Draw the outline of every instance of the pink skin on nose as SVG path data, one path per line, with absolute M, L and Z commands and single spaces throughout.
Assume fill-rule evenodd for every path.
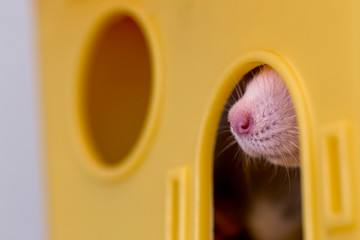
M 231 127 L 233 130 L 237 135 L 248 134 L 250 131 L 252 124 L 253 121 L 251 115 L 249 111 L 242 109 L 235 109 L 233 108 L 231 112 L 230 110 L 229 117 L 228 121 L 229 120 Z

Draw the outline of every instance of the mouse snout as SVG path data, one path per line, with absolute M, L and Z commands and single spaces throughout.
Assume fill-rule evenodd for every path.
M 238 135 L 248 134 L 250 131 L 252 124 L 252 118 L 250 112 L 246 110 L 243 110 L 234 108 L 230 111 L 229 118 L 230 125 L 234 133 Z

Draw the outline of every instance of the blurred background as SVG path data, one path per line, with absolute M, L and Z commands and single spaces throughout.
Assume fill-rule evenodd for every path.
M 41 157 L 42 153 L 40 148 L 41 134 L 40 129 L 41 125 L 40 118 L 40 102 L 38 90 L 38 80 L 36 48 L 36 14 L 35 1 L 27 0 L 0 0 L 0 240 L 22 239 L 33 240 L 41 240 L 46 239 L 46 209 L 44 196 L 43 165 Z

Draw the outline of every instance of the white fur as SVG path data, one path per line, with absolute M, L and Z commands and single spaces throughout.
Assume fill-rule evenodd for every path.
M 245 134 L 237 134 L 232 128 L 231 130 L 242 150 L 251 157 L 263 157 L 271 163 L 287 166 L 299 166 L 299 162 L 298 131 L 296 117 L 291 97 L 287 88 L 281 77 L 276 71 L 266 65 L 259 73 L 254 76 L 247 86 L 244 94 L 232 107 L 229 112 L 228 118 L 231 123 L 237 120 L 237 117 L 245 112 L 251 113 L 252 121 L 249 133 Z
M 259 240 L 291 240 L 300 239 L 301 233 L 301 217 L 296 216 L 288 217 L 284 217 L 284 209 L 285 207 L 283 203 L 275 204 L 268 199 L 264 198 L 258 198 L 252 205 L 247 221 L 248 227 L 251 235 L 254 239 Z

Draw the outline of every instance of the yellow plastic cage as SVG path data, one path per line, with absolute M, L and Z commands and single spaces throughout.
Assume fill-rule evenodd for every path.
M 200 1 L 180 0 L 176 1 L 154 0 L 38 0 L 42 85 L 45 114 L 46 165 L 48 184 L 50 238 L 56 240 L 103 239 L 120 240 L 209 240 L 212 235 L 212 157 L 218 122 L 225 102 L 236 82 L 250 69 L 260 64 L 268 64 L 279 72 L 288 86 L 296 108 L 300 130 L 302 171 L 303 219 L 305 239 L 360 239 L 359 213 L 360 174 L 355 174 L 359 167 L 360 83 L 360 2 L 354 0 L 340 1 L 270 1 L 260 0 Z

